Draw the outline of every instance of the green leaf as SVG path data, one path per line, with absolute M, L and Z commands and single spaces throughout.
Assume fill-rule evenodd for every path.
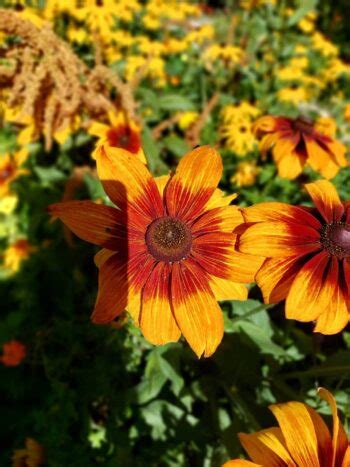
M 183 96 L 176 94 L 170 94 L 159 97 L 157 102 L 159 107 L 163 110 L 168 111 L 184 111 L 195 110 L 195 106 L 193 102 L 187 98 Z
M 288 18 L 287 25 L 289 27 L 293 26 L 299 22 L 305 15 L 314 9 L 317 3 L 317 0 L 303 0 L 300 7 Z

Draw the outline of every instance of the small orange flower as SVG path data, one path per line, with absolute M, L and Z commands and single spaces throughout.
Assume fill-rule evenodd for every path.
M 333 178 L 338 172 L 340 167 L 344 167 L 348 165 L 345 155 L 346 150 L 344 145 L 332 138 L 329 134 L 321 133 L 322 125 L 316 125 L 311 121 L 302 117 L 293 120 L 288 118 L 282 117 L 265 116 L 258 119 L 253 126 L 253 130 L 257 138 L 261 139 L 259 147 L 264 155 L 272 148 L 273 157 L 277 165 L 279 175 L 284 178 L 293 179 L 301 173 L 305 165 L 308 164 L 316 171 L 320 173 L 327 179 Z
M 332 437 L 327 426 L 318 413 L 312 408 L 305 404 L 298 402 L 294 402 L 272 405 L 270 409 L 278 421 L 279 427 L 270 428 L 251 434 L 239 433 L 239 440 L 253 462 L 236 459 L 225 463 L 222 467 L 346 467 L 350 467 L 350 450 L 348 438 L 338 416 L 336 402 L 333 396 L 325 388 L 319 388 L 318 393 L 320 397 L 327 401 L 330 406 L 333 417 L 333 435 Z
M 44 450 L 42 446 L 35 440 L 31 438 L 27 438 L 25 444 L 25 448 L 15 450 L 15 451 L 12 457 L 12 467 L 37 467 L 43 464 L 45 460 Z
M 36 251 L 36 247 L 32 246 L 26 238 L 21 238 L 16 241 L 12 244 L 8 246 L 4 253 L 4 267 L 9 269 L 14 273 L 18 272 L 20 268 L 22 261 L 28 259 L 31 254 Z
M 239 250 L 248 254 L 266 256 L 266 260 L 256 275 L 256 282 L 262 290 L 265 302 L 274 303 L 286 298 L 286 317 L 304 322 L 316 321 L 315 331 L 325 334 L 334 334 L 339 332 L 349 323 L 350 299 L 350 203 L 341 201 L 334 186 L 328 180 L 320 180 L 314 183 L 307 184 L 306 188 L 316 207 L 315 208 L 299 207 L 277 202 L 265 202 L 243 209 L 243 215 L 247 224 L 239 239 Z
M 143 163 L 124 150 L 101 146 L 96 157 L 98 174 L 110 199 L 117 205 L 119 209 L 95 204 L 90 201 L 76 201 L 51 205 L 50 210 L 52 215 L 59 218 L 77 235 L 83 239 L 104 247 L 96 256 L 96 262 L 100 269 L 98 298 L 92 317 L 93 322 L 102 324 L 110 322 L 127 309 L 148 340 L 156 346 L 178 340 L 182 333 L 198 356 L 210 356 L 215 350 L 223 337 L 223 317 L 216 300 L 236 299 L 243 300 L 247 298 L 247 288 L 241 283 L 250 283 L 262 263 L 262 259 L 240 253 L 235 250 L 236 235 L 232 234 L 234 227 L 244 221 L 238 207 L 228 205 L 235 196 L 223 197 L 222 192 L 216 188 L 222 173 L 222 162 L 218 152 L 208 147 L 197 148 L 182 158 L 174 175 L 153 179 Z
M 8 342 L 3 344 L 3 354 L 0 358 L 0 360 L 4 365 L 9 367 L 18 366 L 26 356 L 26 348 L 21 342 L 14 340 Z
M 146 163 L 146 159 L 141 144 L 141 135 L 139 126 L 134 122 L 129 120 L 121 113 L 116 114 L 112 112 L 108 113 L 109 124 L 110 125 L 98 122 L 92 122 L 89 128 L 89 133 L 99 138 L 96 150 L 93 154 L 94 158 L 100 145 L 109 146 L 115 148 L 121 148 L 137 156 L 142 162 Z
M 28 173 L 27 169 L 22 169 L 21 166 L 24 162 L 28 156 L 28 152 L 25 148 L 12 154 L 5 154 L 4 156 L 0 156 L 0 198 L 6 195 L 10 192 L 10 184 L 19 176 Z

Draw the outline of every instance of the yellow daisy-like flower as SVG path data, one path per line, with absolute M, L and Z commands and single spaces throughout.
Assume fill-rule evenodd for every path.
M 333 434 L 331 435 L 327 426 L 318 413 L 308 405 L 298 402 L 291 402 L 269 406 L 271 411 L 278 421 L 279 427 L 270 428 L 251 434 L 239 433 L 239 440 L 253 462 L 238 459 L 227 462 L 223 467 L 338 467 L 350 467 L 350 450 L 348 438 L 338 416 L 336 402 L 331 393 L 322 387 L 318 391 L 319 396 L 327 401 L 330 406 L 333 417 Z
M 88 130 L 88 133 L 99 138 L 96 149 L 93 154 L 94 158 L 101 145 L 108 146 L 114 148 L 121 148 L 133 154 L 144 163 L 147 163 L 141 144 L 140 127 L 134 122 L 126 119 L 124 114 L 121 112 L 119 113 L 109 112 L 108 115 L 109 124 L 102 123 L 95 121 L 92 122 Z
M 233 183 L 239 187 L 253 185 L 259 172 L 259 168 L 257 167 L 255 163 L 249 162 L 242 162 L 238 165 L 237 170 L 230 179 L 231 183 Z
M 187 111 L 189 112 L 184 112 L 181 116 L 178 122 L 178 125 L 181 130 L 185 130 L 188 128 L 197 120 L 199 116 L 198 112 L 194 111 Z

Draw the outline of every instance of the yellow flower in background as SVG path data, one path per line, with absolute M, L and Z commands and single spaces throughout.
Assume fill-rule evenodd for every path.
M 12 467 L 37 467 L 43 464 L 45 460 L 44 451 L 43 447 L 35 440 L 31 438 L 27 438 L 25 442 L 25 448 L 15 450 L 15 451 L 12 457 Z
M 350 103 L 348 103 L 344 108 L 344 118 L 348 121 L 350 121 Z
M 318 388 L 318 395 L 328 403 L 331 409 L 333 418 L 333 432 L 331 437 L 328 427 L 318 413 L 312 407 L 300 402 L 290 402 L 272 405 L 269 407 L 278 422 L 279 427 L 270 428 L 249 434 L 242 433 L 238 434 L 240 441 L 252 462 L 236 459 L 225 463 L 223 467 L 277 467 L 281 466 L 302 467 L 348 467 L 350 463 L 350 450 L 348 438 L 339 418 L 335 399 L 330 392 L 323 388 Z
M 338 56 L 339 52 L 338 47 L 334 44 L 325 38 L 325 36 L 319 32 L 314 32 L 311 37 L 312 43 L 312 47 L 320 53 L 326 57 L 329 57 L 334 56 L 332 57 Z
M 221 123 L 219 128 L 219 132 L 221 136 L 225 141 L 226 148 L 234 152 L 239 156 L 244 156 L 248 153 L 253 150 L 256 144 L 256 140 L 251 128 L 252 121 L 260 114 L 260 110 L 254 106 L 246 102 L 242 102 L 240 105 L 229 105 L 224 107 L 221 112 Z
M 238 64 L 242 62 L 244 56 L 244 52 L 241 48 L 236 46 L 228 45 L 213 44 L 207 48 L 207 49 L 204 53 L 204 60 L 212 64 L 217 61 L 222 61 L 226 65 L 230 67 Z
M 299 86 L 295 88 L 293 87 L 288 87 L 281 89 L 277 92 L 277 96 L 280 101 L 285 102 L 289 102 L 297 106 L 300 102 L 304 102 L 308 100 L 309 96 L 307 90 L 304 88 Z
M 165 63 L 163 59 L 159 57 L 146 57 L 139 55 L 131 55 L 126 58 L 125 69 L 125 77 L 127 81 L 131 81 L 135 75 L 142 67 L 146 67 L 144 74 L 145 78 L 152 80 L 154 85 L 160 87 L 164 86 L 166 82 Z
M 232 183 L 239 187 L 253 185 L 260 170 L 255 163 L 246 161 L 239 163 L 237 167 L 237 171 L 231 176 L 230 181 Z
M 122 112 L 119 113 L 109 112 L 108 117 L 109 124 L 93 121 L 88 129 L 88 133 L 99 138 L 96 147 L 96 149 L 92 155 L 94 158 L 101 145 L 116 148 L 121 148 L 134 155 L 144 163 L 146 163 L 146 159 L 141 144 L 141 139 L 140 128 L 135 122 L 128 120 Z
M 316 12 L 309 12 L 299 21 L 298 26 L 301 30 L 303 32 L 307 34 L 313 32 L 315 29 L 315 22 L 317 18 L 317 16 Z
M 15 209 L 18 203 L 18 199 L 17 195 L 13 194 L 12 194 L 4 196 L 0 200 L 0 213 L 3 214 L 8 215 L 12 213 Z
M 26 160 L 28 156 L 28 151 L 26 148 L 22 148 L 22 149 L 12 154 L 7 153 L 4 155 L 0 156 L 0 199 L 6 195 L 10 192 L 10 185 L 15 179 L 21 175 L 29 173 L 26 169 L 20 168 Z
M 240 4 L 241 8 L 248 10 L 259 7 L 269 5 L 276 5 L 277 1 L 278 0 L 240 0 Z
M 38 139 L 38 134 L 35 123 L 33 118 L 28 115 L 22 115 L 20 109 L 7 107 L 6 106 L 3 117 L 5 122 L 11 123 L 19 127 L 18 133 L 16 141 L 19 146 L 24 146 L 33 142 Z
M 185 130 L 191 126 L 198 118 L 199 117 L 199 113 L 194 111 L 187 111 L 189 112 L 184 112 L 181 116 L 178 122 L 178 125 L 181 130 Z
M 18 272 L 21 266 L 22 262 L 29 258 L 31 254 L 37 250 L 37 248 L 29 244 L 28 239 L 22 238 L 16 241 L 7 247 L 3 254 L 3 266 L 7 269 L 14 273 Z
M 185 36 L 184 40 L 188 46 L 197 45 L 201 45 L 205 42 L 211 40 L 215 37 L 215 31 L 214 27 L 210 24 L 204 24 L 196 29 L 192 31 L 191 31 Z

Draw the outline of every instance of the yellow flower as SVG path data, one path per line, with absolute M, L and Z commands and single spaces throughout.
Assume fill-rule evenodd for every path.
M 311 37 L 312 43 L 313 48 L 319 52 L 326 57 L 337 56 L 339 52 L 338 47 L 328 40 L 319 32 L 314 32 Z
M 198 112 L 192 111 L 187 111 L 189 112 L 184 112 L 181 116 L 178 122 L 178 125 L 181 130 L 185 130 L 189 127 L 197 120 L 199 115 Z
M 344 118 L 348 121 L 350 121 L 350 103 L 348 103 L 344 108 Z
M 0 199 L 0 213 L 7 215 L 11 214 L 15 209 L 17 205 L 18 201 L 18 197 L 14 194 L 10 194 L 5 196 Z
M 29 243 L 26 238 L 21 238 L 12 244 L 4 251 L 3 258 L 3 264 L 5 268 L 10 270 L 13 274 L 19 271 L 22 261 L 28 259 L 31 253 L 35 252 L 37 249 L 31 245 Z
M 204 53 L 204 61 L 206 62 L 213 63 L 217 61 L 222 61 L 226 65 L 230 67 L 238 64 L 242 62 L 244 55 L 243 50 L 239 47 L 234 46 L 230 45 L 225 45 L 213 44 L 207 48 L 207 49 Z
M 130 82 L 140 68 L 147 64 L 147 67 L 144 73 L 145 77 L 146 77 L 152 80 L 156 86 L 162 87 L 166 84 L 165 63 L 163 59 L 159 57 L 155 57 L 150 59 L 139 55 L 131 55 L 126 58 L 125 73 L 125 79 Z
M 317 18 L 317 16 L 316 12 L 310 12 L 306 15 L 299 21 L 298 26 L 304 33 L 310 33 L 314 31 L 315 27 L 315 22 Z
M 221 117 L 222 123 L 219 129 L 220 135 L 225 141 L 225 146 L 239 156 L 244 156 L 255 148 L 256 140 L 253 134 L 251 128 L 251 122 L 260 114 L 260 110 L 247 102 L 243 102 L 238 105 L 229 105 L 223 108 L 221 112 Z
M 299 87 L 295 88 L 289 87 L 282 89 L 278 91 L 277 96 L 280 101 L 285 102 L 290 102 L 295 105 L 297 105 L 302 101 L 307 101 L 308 99 L 308 94 L 305 88 Z
M 238 186 L 238 187 L 247 186 L 253 185 L 259 172 L 259 168 L 257 167 L 255 163 L 249 162 L 241 162 L 238 166 L 235 175 L 234 173 L 230 179 L 230 182 Z

